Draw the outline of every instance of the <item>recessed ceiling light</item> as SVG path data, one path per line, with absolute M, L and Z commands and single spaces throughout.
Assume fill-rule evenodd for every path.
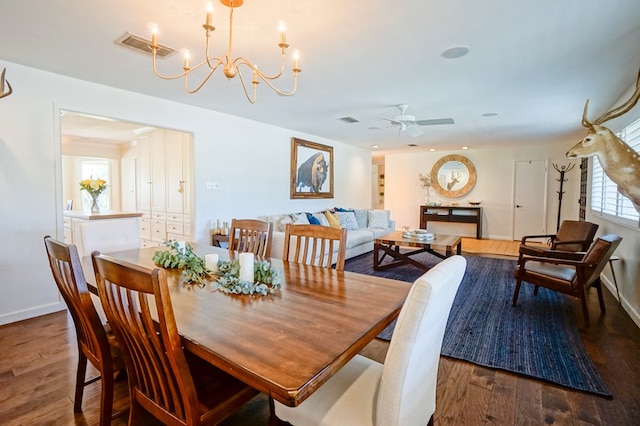
M 444 58 L 448 59 L 452 59 L 459 58 L 468 54 L 470 50 L 468 47 L 462 46 L 457 46 L 448 49 L 442 52 L 441 55 Z
M 434 148 L 430 148 L 430 152 L 433 152 L 437 150 Z
M 379 145 L 372 145 L 372 148 L 376 149 L 379 148 Z
M 480 114 L 484 117 L 491 117 L 496 116 L 499 114 L 495 112 L 488 112 L 486 113 Z
M 468 146 L 463 146 L 462 149 L 464 150 L 468 150 Z

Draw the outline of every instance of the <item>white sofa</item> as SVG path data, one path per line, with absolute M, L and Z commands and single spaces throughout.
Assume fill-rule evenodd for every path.
M 336 208 L 312 213 L 303 212 L 263 216 L 258 218 L 270 222 L 273 227 L 273 236 L 270 255 L 274 258 L 282 258 L 284 251 L 284 232 L 287 223 L 313 223 L 314 218 L 324 226 L 330 226 L 326 211 L 333 212 L 334 222 L 336 218 L 340 221 L 340 227 L 347 228 L 347 242 L 345 254 L 347 259 L 372 251 L 374 239 L 379 236 L 386 234 L 395 230 L 395 220 L 390 219 L 390 210 L 370 209 L 340 209 Z

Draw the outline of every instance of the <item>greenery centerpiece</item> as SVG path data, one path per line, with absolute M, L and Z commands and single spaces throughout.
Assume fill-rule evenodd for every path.
M 80 189 L 86 191 L 90 196 L 92 200 L 91 211 L 93 213 L 98 213 L 99 211 L 98 198 L 102 192 L 106 190 L 108 187 L 107 181 L 102 179 L 93 179 L 91 176 L 90 179 L 85 179 L 79 182 Z
M 269 262 L 256 260 L 254 264 L 254 282 L 240 280 L 240 265 L 238 259 L 218 262 L 218 272 L 216 273 L 207 268 L 205 260 L 194 253 L 191 245 L 172 240 L 162 242 L 169 250 L 154 251 L 153 259 L 154 263 L 165 268 L 181 269 L 185 283 L 198 285 L 204 287 L 209 280 L 220 290 L 228 294 L 246 294 L 251 295 L 256 294 L 263 295 L 274 294 L 276 289 L 280 287 L 280 277 L 279 272 L 270 266 Z

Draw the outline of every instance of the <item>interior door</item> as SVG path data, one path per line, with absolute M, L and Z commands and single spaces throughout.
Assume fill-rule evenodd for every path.
M 547 160 L 515 161 L 514 208 L 514 240 L 519 240 L 522 236 L 527 235 L 546 234 L 547 184 Z

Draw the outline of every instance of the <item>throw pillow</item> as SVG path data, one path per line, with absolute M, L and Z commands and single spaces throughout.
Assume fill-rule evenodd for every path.
M 306 213 L 309 223 L 313 225 L 321 225 L 320 221 L 311 213 Z
M 310 224 L 310 223 L 307 217 L 306 213 L 297 213 L 292 215 L 293 223 L 294 224 Z
M 334 210 L 336 212 L 351 212 L 349 211 L 353 212 L 355 210 L 351 209 L 347 209 L 338 207 L 335 207 Z
M 313 213 L 313 217 L 319 222 L 319 225 L 324 226 L 330 226 L 330 225 L 326 217 L 323 212 L 319 212 L 317 213 Z
M 283 233 L 286 229 L 286 225 L 294 223 L 294 219 L 293 219 L 292 215 L 288 214 L 287 215 L 283 215 L 278 221 L 278 229 Z
M 357 222 L 360 229 L 363 229 L 368 227 L 368 210 L 364 209 L 357 209 L 354 211 L 356 218 Z
M 340 223 L 338 216 L 330 211 L 325 211 L 324 213 L 328 222 L 331 227 L 337 228 L 341 228 Z
M 341 228 L 349 230 L 355 230 L 359 228 L 354 211 L 347 211 L 343 212 L 341 211 L 337 211 L 336 214 L 338 216 Z
M 387 210 L 370 210 L 368 219 L 369 223 L 369 228 L 385 229 L 389 228 L 390 212 Z

